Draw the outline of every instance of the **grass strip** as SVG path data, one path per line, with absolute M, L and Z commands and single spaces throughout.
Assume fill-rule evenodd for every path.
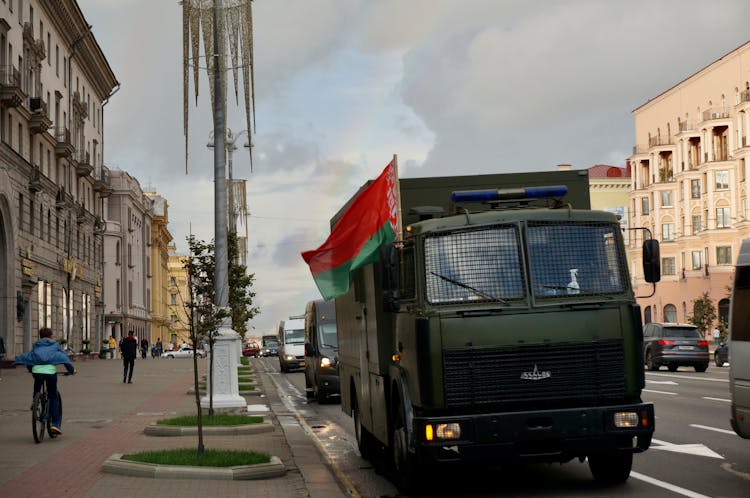
M 198 455 L 197 449 L 191 448 L 152 451 L 123 455 L 121 459 L 125 460 L 163 465 L 175 465 L 209 467 L 226 467 L 266 463 L 270 462 L 270 455 L 248 451 L 220 450 L 206 450 L 202 456 Z
M 203 415 L 202 420 L 204 426 L 219 426 L 244 425 L 262 423 L 264 419 L 262 416 L 250 416 L 234 414 L 215 414 L 212 416 Z M 156 422 L 157 425 L 178 426 L 197 426 L 197 415 L 188 415 L 167 419 L 161 419 Z
M 241 384 L 238 386 L 238 390 L 241 391 L 253 391 L 257 388 L 255 386 L 246 384 Z
M 246 366 L 249 365 L 249 358 L 243 356 L 243 357 L 240 358 L 240 362 L 241 364 Z

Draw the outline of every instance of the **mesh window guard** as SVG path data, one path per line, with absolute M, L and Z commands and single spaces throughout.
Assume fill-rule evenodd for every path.
M 511 226 L 500 226 L 457 232 L 435 234 L 425 239 L 425 259 L 426 295 L 428 302 L 435 304 L 446 304 L 470 301 L 475 302 L 505 301 L 523 299 L 525 286 L 517 226 Z

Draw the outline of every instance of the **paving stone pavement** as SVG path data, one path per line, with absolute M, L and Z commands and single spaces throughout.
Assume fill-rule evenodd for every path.
M 157 479 L 121 476 L 100 472 L 102 462 L 114 453 L 128 453 L 161 448 L 197 447 L 197 436 L 153 437 L 143 434 L 143 427 L 161 418 L 196 412 L 195 398 L 186 394 L 193 380 L 192 361 L 188 359 L 149 359 L 136 361 L 133 384 L 122 384 L 122 365 L 120 360 L 92 360 L 75 362 L 79 375 L 59 378 L 58 385 L 63 397 L 63 436 L 35 444 L 32 437 L 30 410 L 32 379 L 24 368 L 4 369 L 0 384 L 0 496 L 7 498 L 35 497 L 139 497 L 311 497 L 316 498 L 345 496 L 324 459 L 302 427 L 281 412 L 282 425 L 273 412 L 282 408 L 272 382 L 259 372 L 255 375 L 266 393 L 264 397 L 248 396 L 248 402 L 259 410 L 270 409 L 264 413 L 273 422 L 275 430 L 267 433 L 236 436 L 205 436 L 205 447 L 213 449 L 239 449 L 263 451 L 279 457 L 287 468 L 286 476 L 270 479 L 243 481 Z M 199 369 L 204 372 L 206 361 L 201 360 Z

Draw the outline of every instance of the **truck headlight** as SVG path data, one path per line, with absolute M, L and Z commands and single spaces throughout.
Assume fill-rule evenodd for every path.
M 333 362 L 330 358 L 326 357 L 321 357 L 320 362 L 320 367 L 323 368 L 328 368 L 332 366 Z
M 614 423 L 615 427 L 620 428 L 629 428 L 638 427 L 639 421 L 639 415 L 635 412 L 614 412 Z
M 296 358 L 292 355 L 285 355 L 284 357 L 286 361 L 291 361 L 295 359 Z
M 444 423 L 442 424 L 427 424 L 425 427 L 425 438 L 427 441 L 440 440 L 447 440 L 460 439 L 461 435 L 461 428 L 459 423 Z

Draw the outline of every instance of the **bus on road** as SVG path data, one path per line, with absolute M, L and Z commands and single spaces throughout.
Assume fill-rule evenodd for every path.
M 737 261 L 731 297 L 729 326 L 730 330 L 729 352 L 730 364 L 730 390 L 732 399 L 731 412 L 731 424 L 735 432 L 741 437 L 750 439 L 750 238 L 743 239 Z

